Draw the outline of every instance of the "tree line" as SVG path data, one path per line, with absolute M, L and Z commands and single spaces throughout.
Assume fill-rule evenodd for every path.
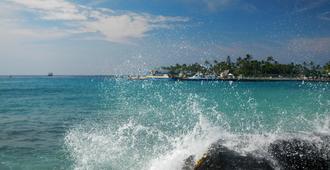
M 176 76 L 191 76 L 199 72 L 205 75 L 215 75 L 219 76 L 223 72 L 227 70 L 236 76 L 251 77 L 280 77 L 278 76 L 287 77 L 303 77 L 301 76 L 317 78 L 325 77 L 329 77 L 330 69 L 330 61 L 326 63 L 323 67 L 317 65 L 312 61 L 299 64 L 292 63 L 288 64 L 281 64 L 271 56 L 261 60 L 252 59 L 254 58 L 248 53 L 244 58 L 238 57 L 234 63 L 229 55 L 225 61 L 215 60 L 211 62 L 206 59 L 203 64 L 196 63 L 190 64 L 177 64 L 169 66 L 163 67 L 161 69 L 167 70 L 171 75 Z

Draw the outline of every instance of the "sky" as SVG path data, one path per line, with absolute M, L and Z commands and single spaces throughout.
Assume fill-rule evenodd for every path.
M 254 59 L 261 59 L 272 56 L 282 63 L 312 61 L 322 65 L 330 60 L 330 0 L 185 0 L 1 0 L 0 5 L 0 75 L 43 75 L 49 72 L 59 75 L 89 75 L 112 74 L 133 74 L 142 73 L 150 69 L 178 63 L 201 63 L 205 60 L 224 60 L 229 55 L 233 60 L 239 56 L 243 57 L 247 54 L 251 54 Z

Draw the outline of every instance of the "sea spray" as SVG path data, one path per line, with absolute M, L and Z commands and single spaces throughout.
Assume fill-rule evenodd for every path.
M 176 131 L 173 135 L 173 129 L 169 128 L 162 129 L 156 126 L 150 125 L 144 125 L 136 119 L 130 118 L 127 122 L 116 125 L 106 121 L 96 122 L 86 122 L 70 130 L 67 134 L 65 139 L 67 147 L 75 164 L 75 169 L 97 169 L 101 168 L 122 169 L 153 169 L 155 164 L 151 162 L 157 162 L 156 158 L 163 157 L 174 157 L 178 160 L 183 160 L 187 155 L 192 154 L 202 155 L 207 149 L 209 144 L 215 141 L 219 138 L 217 135 L 220 130 L 215 126 L 211 126 L 209 122 L 201 115 L 202 112 L 196 100 L 199 97 L 195 95 L 189 95 L 184 106 L 173 108 L 172 112 L 174 120 L 165 123 L 175 126 L 173 128 L 182 129 Z M 187 124 L 182 124 L 183 117 L 176 117 L 177 113 L 173 110 L 178 110 L 182 114 L 186 112 L 194 116 L 190 121 L 195 121 L 192 125 L 186 120 Z M 148 110 L 155 114 L 159 114 L 150 104 L 148 107 L 136 115 L 141 116 L 148 114 Z M 171 167 L 180 166 L 183 161 L 175 161 L 167 165 Z M 157 160 L 161 163 L 169 163 L 165 160 Z M 174 150 L 176 153 L 168 153 Z M 165 152 L 169 156 L 163 155 Z M 182 150 L 177 152 L 175 150 Z
M 324 156 L 330 158 L 329 150 L 330 120 L 330 83 L 294 82 L 244 82 L 234 81 L 231 86 L 228 82 L 196 82 L 164 81 L 132 81 L 104 76 L 56 76 L 51 78 L 33 77 L 22 77 L 4 78 L 0 88 L 1 121 L 0 126 L 4 133 L 2 133 L 0 169 L 112 169 L 116 170 L 127 169 L 149 169 L 157 166 L 156 161 L 176 168 L 185 161 L 183 155 L 196 154 L 194 162 L 200 159 L 199 153 L 208 148 L 214 136 L 219 138 L 218 142 L 225 147 L 242 155 L 250 154 L 272 160 L 272 156 L 268 152 L 269 145 L 279 140 L 286 141 L 296 139 L 306 141 L 321 149 Z M 166 161 L 165 156 L 178 155 L 182 149 L 184 153 L 176 160 Z M 196 129 L 203 129 L 200 134 Z M 204 138 L 211 139 L 204 142 Z
M 201 114 L 199 120 L 193 130 L 187 134 L 178 137 L 172 140 L 173 149 L 162 154 L 158 156 L 150 161 L 150 165 L 147 165 L 146 169 L 155 170 L 182 169 L 185 159 L 192 155 L 199 158 L 206 152 L 209 146 L 217 140 L 218 140 L 222 131 L 219 127 L 212 126 Z
M 268 152 L 269 145 L 275 141 L 283 139 L 285 140 L 294 138 L 305 139 L 322 147 L 322 134 L 329 134 L 329 110 L 323 106 L 329 104 L 328 94 L 323 92 L 329 88 L 315 86 L 307 83 L 302 86 L 298 84 L 285 84 L 286 89 L 278 89 L 275 85 L 269 86 L 262 84 L 255 85 L 236 82 L 232 85 L 217 82 L 213 83 L 207 82 L 202 85 L 197 83 L 140 81 L 122 81 L 116 81 L 114 86 L 104 84 L 105 92 L 104 96 L 106 103 L 104 108 L 110 110 L 97 115 L 98 119 L 82 122 L 68 131 L 65 140 L 66 146 L 74 163 L 74 169 L 181 169 L 185 160 L 193 154 L 196 162 L 207 151 L 211 144 L 217 141 L 226 147 L 243 155 L 252 154 L 257 157 L 268 158 L 276 167 L 276 163 Z M 295 99 L 300 99 L 303 94 L 296 93 L 286 94 L 288 89 L 297 89 L 309 97 L 293 103 L 287 102 Z M 321 108 L 305 108 L 303 104 L 310 106 L 321 105 Z M 307 90 L 313 89 L 313 94 Z
M 212 143 L 220 141 L 222 145 L 243 155 L 251 154 L 257 157 L 264 158 L 273 161 L 274 167 L 276 165 L 268 151 L 269 145 L 278 140 L 300 139 L 308 141 L 314 144 L 320 148 L 324 145 L 323 136 L 318 131 L 294 133 L 283 133 L 279 134 L 273 133 L 247 134 L 239 134 L 231 133 L 220 127 L 213 125 L 204 117 L 201 114 L 193 129 L 186 134 L 170 137 L 154 129 L 147 128 L 130 121 L 121 127 L 119 127 L 115 133 L 111 134 L 111 130 L 107 129 L 95 129 L 85 132 L 75 130 L 70 132 L 65 139 L 75 160 L 75 169 L 100 169 L 104 168 L 117 169 L 147 169 L 154 170 L 181 169 L 185 159 L 192 155 L 199 160 L 207 151 Z M 146 133 L 145 136 L 139 136 L 145 138 L 157 138 L 152 140 L 163 141 L 149 146 L 144 139 L 138 138 L 140 133 Z M 319 125 L 323 125 L 328 124 L 328 118 L 323 122 L 319 122 Z M 139 145 L 143 145 L 142 150 L 138 149 Z M 315 127 L 316 130 L 321 127 Z M 324 148 L 328 151 L 330 148 Z

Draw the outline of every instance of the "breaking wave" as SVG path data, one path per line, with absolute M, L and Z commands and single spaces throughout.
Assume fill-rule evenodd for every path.
M 190 155 L 194 155 L 197 159 L 202 157 L 208 150 L 211 144 L 220 140 L 222 145 L 243 155 L 252 154 L 258 157 L 263 157 L 271 160 L 267 147 L 276 140 L 297 138 L 309 141 L 320 147 L 324 136 L 330 136 L 330 117 L 328 113 L 322 114 L 316 114 L 312 118 L 301 115 L 288 119 L 288 117 L 284 117 L 273 122 L 273 126 L 267 126 L 268 121 L 264 121 L 262 115 L 251 112 L 251 120 L 240 119 L 238 123 L 236 119 L 221 112 L 217 111 L 215 102 L 206 101 L 207 99 L 195 94 L 186 95 L 184 99 L 176 102 L 171 101 L 174 94 L 170 93 L 167 98 L 160 94 L 153 95 L 155 101 L 164 100 L 163 103 L 169 103 L 164 110 L 159 104 L 149 103 L 142 108 L 133 101 L 134 98 L 127 97 L 122 100 L 132 106 L 125 105 L 119 110 L 99 115 L 101 118 L 84 122 L 68 131 L 65 138 L 66 146 L 74 163 L 74 169 L 135 169 L 158 170 L 181 169 L 185 161 Z M 242 111 L 246 107 L 253 107 L 257 104 L 254 98 L 250 98 L 247 103 L 250 102 L 249 106 L 242 106 Z M 125 96 L 126 91 L 121 93 L 121 96 Z M 148 84 L 144 84 L 144 88 L 148 88 Z M 210 103 L 215 106 L 210 108 Z M 139 104 L 144 104 L 147 102 L 143 102 Z M 183 94 L 181 90 L 179 94 Z

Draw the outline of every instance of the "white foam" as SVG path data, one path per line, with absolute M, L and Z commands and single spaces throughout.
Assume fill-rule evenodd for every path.
M 173 145 L 173 149 L 165 153 L 150 161 L 149 165 L 147 165 L 146 169 L 155 170 L 170 170 L 181 169 L 185 159 L 189 157 L 190 155 L 194 155 L 198 158 L 202 157 L 202 156 L 207 150 L 210 145 L 220 138 L 220 135 L 223 130 L 217 127 L 211 125 L 204 117 L 200 115 L 199 120 L 195 127 L 194 127 L 192 131 L 185 135 L 174 139 L 172 145 Z
M 312 142 L 316 144 L 320 142 L 320 136 L 315 134 L 315 132 L 329 135 L 330 122 L 329 116 L 322 120 L 314 120 L 315 125 L 313 131 L 309 132 L 304 132 L 292 134 L 293 133 L 269 133 L 247 134 L 238 134 L 230 133 L 224 129 L 212 125 L 202 116 L 200 116 L 200 120 L 196 125 L 193 131 L 180 138 L 175 141 L 173 150 L 167 152 L 150 161 L 150 164 L 147 169 L 154 170 L 167 170 L 169 169 L 178 170 L 182 168 L 185 159 L 187 159 L 190 155 L 194 155 L 198 159 L 202 157 L 207 151 L 211 144 L 220 139 L 223 145 L 243 155 L 248 153 L 260 157 L 265 157 L 271 159 L 268 150 L 268 146 L 276 140 L 298 138 Z
M 223 128 L 213 125 L 204 117 L 200 114 L 197 122 L 193 129 L 185 134 L 177 136 L 169 136 L 156 129 L 145 127 L 131 120 L 116 129 L 108 127 L 81 128 L 72 129 L 66 136 L 66 143 L 75 163 L 75 169 L 138 169 L 161 170 L 178 170 L 182 168 L 185 159 L 192 155 L 197 159 L 201 158 L 204 153 L 206 153 L 210 145 L 220 139 L 223 145 L 242 154 L 251 153 L 261 157 L 267 157 L 267 148 L 269 144 L 279 139 L 299 138 L 316 142 L 321 139 L 317 136 L 313 136 L 313 133 L 302 133 L 296 134 L 274 133 L 244 134 L 238 134 L 230 133 Z M 329 134 L 329 119 L 328 117 L 317 123 L 315 129 L 322 133 Z M 159 141 L 152 145 L 146 145 L 146 143 L 151 140 Z M 143 133 L 147 133 L 144 137 L 151 139 L 139 138 Z M 140 145 L 145 145 L 142 149 Z
M 166 140 L 167 137 L 156 129 L 145 127 L 138 124 L 131 120 L 131 121 L 114 130 L 110 125 L 107 127 L 96 127 L 92 128 L 84 127 L 75 128 L 68 132 L 65 138 L 65 142 L 68 149 L 74 162 L 74 169 L 109 169 L 111 166 L 111 169 L 137 169 L 143 165 L 142 160 L 146 160 L 148 156 L 143 155 L 142 150 L 151 148 L 142 148 L 138 145 L 145 144 L 153 138 L 160 140 Z M 145 133 L 146 138 L 140 138 L 138 137 Z M 151 152 L 150 156 L 152 156 Z
M 324 116 L 312 121 L 306 120 L 298 117 L 296 121 L 306 123 L 312 127 L 310 132 L 304 132 L 293 134 L 287 134 L 282 129 L 285 125 L 285 121 L 280 121 L 272 131 L 260 131 L 260 129 L 255 132 L 234 132 L 230 131 L 230 123 L 226 121 L 224 115 L 209 107 L 207 113 L 212 112 L 212 115 L 216 115 L 216 124 L 212 123 L 206 117 L 206 112 L 195 99 L 201 97 L 197 96 L 191 96 L 183 103 L 173 106 L 173 115 L 174 119 L 182 113 L 187 112 L 191 114 L 192 126 L 182 126 L 188 128 L 181 131 L 172 133 L 159 129 L 155 126 L 143 125 L 133 118 L 125 123 L 117 126 L 105 121 L 100 124 L 97 123 L 89 125 L 83 124 L 79 127 L 74 128 L 69 131 L 64 139 L 69 152 L 74 162 L 74 168 L 78 170 L 91 169 L 122 169 L 169 170 L 177 170 L 181 169 L 185 159 L 192 155 L 197 159 L 201 158 L 204 153 L 206 153 L 210 145 L 220 139 L 223 145 L 242 154 L 251 153 L 255 154 L 256 156 L 267 157 L 267 149 L 269 144 L 279 139 L 298 138 L 314 141 L 321 140 L 318 136 L 312 134 L 315 132 L 330 135 L 330 116 Z M 182 121 L 174 120 L 178 125 Z M 246 128 L 243 123 L 242 128 Z M 155 109 L 149 106 L 151 110 Z

